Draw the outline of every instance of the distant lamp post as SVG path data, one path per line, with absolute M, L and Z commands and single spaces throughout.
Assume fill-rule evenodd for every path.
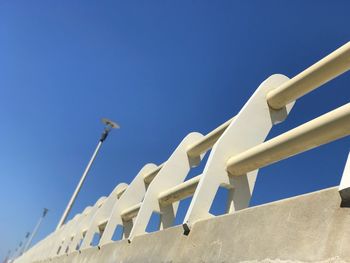
M 10 256 L 11 254 L 11 250 L 9 250 L 6 257 L 5 258 L 3 262 L 4 263 L 8 263 L 9 261 Z
M 27 241 L 27 242 L 24 247 L 23 252 L 24 253 L 28 250 L 31 244 L 33 239 L 37 233 L 42 222 L 46 215 L 49 210 L 46 208 L 44 208 L 43 212 L 36 225 L 32 232 L 32 233 Z M 29 235 L 29 231 L 26 236 L 27 239 Z M 22 254 L 21 252 L 20 254 Z
M 20 255 L 22 255 L 25 251 L 27 244 L 29 240 L 29 238 L 31 235 L 30 231 L 29 233 L 28 231 L 25 236 L 24 244 L 25 244 L 19 254 Z
M 105 125 L 103 133 L 102 133 L 98 143 L 92 156 L 84 171 L 84 172 L 74 192 L 64 212 L 56 228 L 57 231 L 65 222 L 71 209 L 80 190 L 93 163 L 103 143 L 112 129 L 116 129 L 121 127 L 116 123 L 108 119 L 104 118 L 103 117 L 102 121 Z

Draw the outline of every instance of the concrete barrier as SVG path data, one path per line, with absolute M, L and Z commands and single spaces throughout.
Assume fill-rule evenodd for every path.
M 195 223 L 192 230 L 188 236 L 183 235 L 183 230 L 181 226 L 177 226 L 160 231 L 136 237 L 131 244 L 123 240 L 103 245 L 100 250 L 96 248 L 91 248 L 49 260 L 43 262 L 65 262 L 82 263 L 99 262 L 103 263 L 120 262 L 350 262 L 350 208 L 340 207 L 341 200 L 338 189 L 335 187 L 239 211 L 232 214 L 220 216 Z

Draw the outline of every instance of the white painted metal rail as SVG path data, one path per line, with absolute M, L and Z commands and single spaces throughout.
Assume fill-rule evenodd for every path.
M 319 87 L 323 84 L 331 80 L 350 69 L 350 41 L 333 52 L 296 76 L 289 81 L 280 86 L 279 88 L 272 91 L 267 95 L 267 100 L 270 106 L 275 109 L 281 108 L 285 105 L 301 97 L 311 91 Z
M 311 149 L 346 136 L 350 135 L 350 103 L 347 104 L 302 125 L 274 138 L 229 159 L 227 165 L 227 169 L 231 175 L 241 175 L 253 170 L 260 168 L 267 165 Z
M 265 141 L 274 124 L 284 121 L 294 106 L 294 101 L 350 69 L 350 42 L 349 42 L 291 79 L 281 75 L 273 75 L 263 82 L 237 115 L 204 136 L 198 133 L 191 133 L 185 137 L 168 159 L 162 165 L 146 164 L 129 185 L 121 184 L 106 198 L 102 198 L 92 207 L 88 208 L 25 253 L 15 262 L 34 262 L 55 257 L 94 246 L 103 246 L 113 241 L 113 234 L 119 226 L 122 230 L 122 237 L 132 242 L 134 237 L 145 233 L 147 225 L 153 213 L 160 215 L 160 230 L 173 225 L 180 199 L 193 196 L 183 223 L 184 231 L 187 235 L 196 221 L 212 216 L 209 211 L 218 189 L 225 186 L 230 192 L 227 202 L 227 214 L 248 207 L 259 168 L 338 139 L 350 135 L 350 103 L 343 106 L 269 140 Z M 209 150 L 211 150 L 202 174 L 186 180 L 190 169 L 198 165 Z M 341 190 L 344 196 L 349 196 L 349 162 L 342 183 Z M 93 241 L 97 235 L 99 239 L 95 245 Z

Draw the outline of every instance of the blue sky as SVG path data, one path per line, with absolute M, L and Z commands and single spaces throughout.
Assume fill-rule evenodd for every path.
M 30 1 L 2 0 L 0 4 L 0 151 L 0 176 L 1 180 L 0 203 L 0 259 L 4 257 L 8 250 L 16 247 L 27 231 L 31 231 L 44 207 L 49 207 L 50 211 L 35 241 L 53 231 L 96 144 L 102 129 L 99 119 L 105 116 L 117 120 L 123 127 L 108 138 L 89 175 L 85 185 L 73 209 L 72 214 L 82 211 L 85 206 L 92 204 L 102 195 L 108 195 L 119 182 L 130 182 L 144 164 L 150 162 L 164 162 L 181 140 L 191 131 L 206 133 L 235 115 L 262 81 L 272 74 L 281 73 L 291 77 L 350 40 L 349 1 L 109 1 Z M 349 148 L 349 137 L 267 167 L 260 170 L 252 202 L 255 205 L 328 187 L 338 185 Z M 340 77 L 299 100 L 286 122 L 273 128 L 270 138 L 349 102 L 350 73 Z

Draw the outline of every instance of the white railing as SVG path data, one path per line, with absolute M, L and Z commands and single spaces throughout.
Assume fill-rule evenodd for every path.
M 15 262 L 28 262 L 48 259 L 91 247 L 96 236 L 100 239 L 94 245 L 100 247 L 112 241 L 112 236 L 118 226 L 123 228 L 123 237 L 132 242 L 134 237 L 146 233 L 147 226 L 153 213 L 160 214 L 161 223 L 158 229 L 163 229 L 173 225 L 179 201 L 192 195 L 193 197 L 183 222 L 184 234 L 188 234 L 195 222 L 212 216 L 209 211 L 219 187 L 226 187 L 230 192 L 228 197 L 227 214 L 248 207 L 259 168 L 349 135 L 350 131 L 350 103 L 321 116 L 272 139 L 264 141 L 274 124 L 284 121 L 293 107 L 295 100 L 350 69 L 350 41 L 337 50 L 291 79 L 281 75 L 273 75 L 262 83 L 237 115 L 205 136 L 198 133 L 191 133 L 185 137 L 166 162 L 160 165 L 146 164 L 130 184 L 119 184 L 109 196 L 100 198 L 93 207 L 89 207 L 36 245 L 19 258 Z M 185 181 L 191 168 L 197 166 L 206 152 L 211 151 L 202 174 Z M 343 196 L 350 199 L 350 161 L 348 161 L 340 189 Z

